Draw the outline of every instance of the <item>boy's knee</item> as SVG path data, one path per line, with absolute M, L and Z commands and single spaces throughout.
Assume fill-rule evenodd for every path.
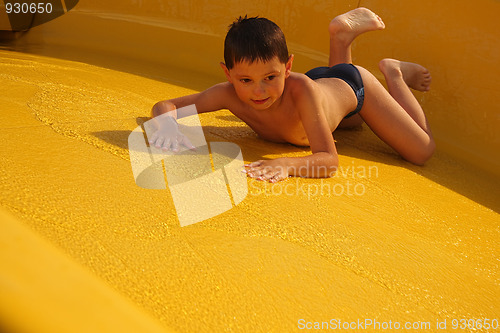
M 414 155 L 406 159 L 409 161 L 414 164 L 422 166 L 423 165 L 431 158 L 434 153 L 436 146 L 434 140 L 431 140 L 429 143 L 417 152 L 413 154 Z

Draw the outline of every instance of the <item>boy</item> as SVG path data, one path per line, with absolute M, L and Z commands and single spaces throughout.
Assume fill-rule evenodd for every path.
M 329 67 L 318 67 L 304 74 L 291 72 L 293 55 L 289 56 L 284 35 L 278 26 L 265 18 L 240 18 L 231 25 L 226 37 L 224 53 L 225 63 L 220 63 L 228 81 L 214 86 L 200 93 L 155 103 L 151 116 L 167 115 L 158 118 L 158 128 L 149 143 L 165 150 L 178 151 L 179 144 L 194 148 L 187 138 L 178 131 L 175 119 L 184 116 L 176 109 L 195 103 L 198 113 L 227 109 L 247 124 L 264 139 L 310 147 L 312 152 L 310 156 L 256 161 L 245 166 L 249 177 L 272 182 L 279 181 L 289 176 L 314 177 L 327 177 L 333 175 L 338 166 L 338 157 L 332 133 L 337 127 L 360 124 L 360 116 L 376 134 L 408 161 L 420 165 L 430 158 L 435 148 L 435 144 L 423 110 L 409 88 L 427 92 L 431 81 L 430 73 L 420 65 L 389 59 L 382 60 L 378 66 L 386 78 L 389 93 L 374 76 L 362 67 L 352 65 L 351 52 L 351 43 L 359 35 L 365 32 L 385 29 L 384 23 L 376 14 L 365 8 L 358 8 L 333 19 L 329 25 L 330 39 Z

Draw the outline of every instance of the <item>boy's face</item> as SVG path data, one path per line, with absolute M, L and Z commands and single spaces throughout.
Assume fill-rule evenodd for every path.
M 258 61 L 251 63 L 245 62 L 236 63 L 232 69 L 228 70 L 224 64 L 221 65 L 225 72 L 227 78 L 233 85 L 240 100 L 255 109 L 260 110 L 265 110 L 272 106 L 275 102 L 281 98 L 285 85 L 285 79 L 289 77 L 293 60 L 293 56 L 291 56 L 286 64 L 281 63 L 277 57 L 275 57 L 269 61 L 265 62 Z

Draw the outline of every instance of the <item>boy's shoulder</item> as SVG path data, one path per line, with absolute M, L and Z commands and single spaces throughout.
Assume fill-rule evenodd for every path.
M 226 82 L 217 83 L 204 91 L 213 94 L 229 94 L 233 92 L 234 92 L 234 88 L 231 83 L 226 81 Z
M 291 72 L 289 77 L 286 82 L 289 84 L 293 85 L 295 87 L 302 87 L 311 86 L 311 85 L 314 81 L 304 74 L 296 72 Z
M 306 96 L 310 96 L 316 92 L 318 88 L 317 84 L 307 76 L 301 73 L 292 72 L 285 83 L 286 92 L 287 90 L 293 99 L 301 98 Z
M 223 82 L 214 85 L 207 89 L 203 91 L 199 94 L 198 103 L 203 106 L 207 103 L 207 108 L 209 111 L 213 111 L 217 109 L 227 109 L 235 103 L 237 102 L 237 96 L 233 86 L 230 82 Z
M 226 81 L 227 82 L 223 82 L 216 84 L 205 91 L 206 93 L 211 95 L 212 97 L 227 98 L 231 99 L 233 98 L 237 98 L 237 95 L 234 87 L 231 83 Z

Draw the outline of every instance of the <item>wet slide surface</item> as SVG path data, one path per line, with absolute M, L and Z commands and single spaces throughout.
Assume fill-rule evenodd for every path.
M 297 330 L 315 322 L 338 323 L 369 319 L 383 323 L 429 322 L 433 331 L 446 319 L 449 330 L 453 319 L 493 319 L 499 316 L 500 277 L 498 264 L 499 238 L 499 187 L 496 179 L 440 151 L 423 168 L 406 163 L 366 128 L 335 132 L 341 167 L 335 177 L 321 180 L 292 178 L 274 185 L 248 179 L 249 194 L 239 205 L 214 218 L 181 228 L 168 190 L 147 190 L 134 184 L 126 140 L 133 129 L 148 120 L 149 110 L 156 101 L 195 92 L 198 88 L 150 78 L 141 74 L 141 64 L 133 68 L 133 74 L 81 62 L 0 49 L 0 87 L 2 157 L 0 163 L 2 222 L 0 241 L 5 257 L 18 260 L 0 260 L 0 286 L 2 293 L 0 320 L 15 329 L 24 318 L 33 318 L 31 331 L 53 331 L 55 323 L 44 321 L 55 305 L 47 300 L 53 297 L 83 299 L 61 310 L 73 314 L 73 320 L 61 324 L 60 331 L 85 331 L 75 323 L 90 322 L 123 322 L 134 321 L 140 324 L 115 329 L 142 331 L 216 332 L 225 330 L 286 332 Z M 308 149 L 264 141 L 226 110 L 199 116 L 207 141 L 227 141 L 239 145 L 245 162 L 281 156 L 302 156 L 310 153 Z M 89 287 L 98 297 L 109 297 L 111 304 L 126 304 L 127 311 L 102 306 L 101 319 L 83 309 L 104 304 L 83 298 Z M 46 285 L 53 285 L 53 296 L 39 292 L 43 285 L 35 276 L 47 276 Z M 11 313 L 22 313 L 22 319 L 9 315 L 6 304 L 16 304 Z M 64 288 L 65 283 L 73 287 L 76 279 L 85 287 Z M 185 76 L 185 82 L 197 81 L 195 76 Z M 22 273 L 37 274 L 31 279 Z M 47 253 L 45 260 L 35 257 Z

